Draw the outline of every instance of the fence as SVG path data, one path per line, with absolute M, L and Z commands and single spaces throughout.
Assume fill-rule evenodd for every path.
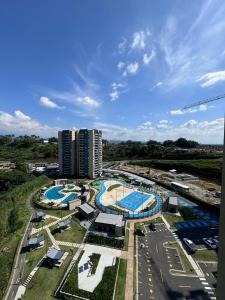
M 154 194 L 156 202 L 157 202 L 156 206 L 154 208 L 144 212 L 138 213 L 133 213 L 117 211 L 112 209 L 108 208 L 101 204 L 101 198 L 104 193 L 105 193 L 106 189 L 105 184 L 105 180 L 102 180 L 101 184 L 101 188 L 99 193 L 97 194 L 96 199 L 96 204 L 99 209 L 104 212 L 110 214 L 120 215 L 122 214 L 123 215 L 125 219 L 133 219 L 144 218 L 155 215 L 156 214 L 160 211 L 162 207 L 163 201 L 160 196 L 152 192 L 150 193 Z M 125 186 L 131 188 L 133 188 L 134 187 L 130 184 L 123 182 L 122 181 L 117 179 L 113 179 L 114 181 L 118 181 L 119 182 Z M 145 188 L 141 187 L 139 190 L 143 192 L 145 192 L 149 193 L 149 190 Z

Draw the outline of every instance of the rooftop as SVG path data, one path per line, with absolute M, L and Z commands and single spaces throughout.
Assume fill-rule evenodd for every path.
M 172 197 L 174 196 L 170 197 L 169 198 L 169 204 L 174 205 L 178 205 L 178 201 L 177 197 Z
M 63 221 L 58 223 L 58 227 L 64 227 L 69 226 L 71 222 L 71 218 L 67 218 L 67 219 Z
M 50 248 L 47 253 L 47 258 L 49 258 L 55 260 L 60 260 L 63 256 L 65 252 L 60 250 L 58 250 L 54 248 Z
M 99 213 L 99 214 L 96 219 L 95 222 L 97 223 L 108 224 L 118 226 L 120 227 L 123 226 L 123 217 L 122 215 L 118 215 L 103 213 Z
M 83 210 L 86 214 L 88 214 L 93 213 L 95 210 L 93 207 L 86 203 L 85 203 L 81 205 L 80 204 L 79 209 Z
M 28 244 L 29 245 L 35 245 L 41 243 L 43 240 L 44 242 L 44 236 L 40 236 L 33 238 L 29 239 Z

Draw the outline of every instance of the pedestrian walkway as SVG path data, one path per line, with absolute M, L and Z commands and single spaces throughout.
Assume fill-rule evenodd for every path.
M 46 230 L 52 243 L 55 249 L 56 248 L 58 250 L 60 250 L 60 247 L 59 247 L 57 242 L 51 233 L 50 229 L 48 228 L 46 228 Z
M 55 240 L 55 243 L 60 246 L 60 245 L 65 246 L 77 248 L 79 248 L 81 244 L 68 242 L 63 241 Z
M 133 280 L 134 272 L 133 268 L 134 260 L 134 222 L 131 221 L 130 223 L 129 238 L 128 248 L 127 261 L 127 266 L 126 281 L 125 296 L 125 300 L 128 300 L 133 299 Z
M 23 284 L 24 287 L 28 287 L 27 286 L 30 282 L 33 277 L 38 270 L 41 265 L 43 261 L 46 257 L 45 255 L 38 263 L 36 266 L 31 272 L 28 276 L 24 283 Z

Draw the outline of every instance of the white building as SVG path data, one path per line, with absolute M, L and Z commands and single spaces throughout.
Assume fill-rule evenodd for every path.
M 58 134 L 59 141 L 58 142 L 59 168 L 60 175 L 63 175 L 69 177 L 75 176 L 78 177 L 83 177 L 96 178 L 102 174 L 102 131 L 94 129 L 92 130 L 85 129 L 81 129 L 76 131 L 66 130 L 60 131 Z

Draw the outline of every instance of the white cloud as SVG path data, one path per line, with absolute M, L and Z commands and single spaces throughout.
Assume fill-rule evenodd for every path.
M 148 121 L 147 121 L 142 124 L 138 126 L 138 130 L 145 130 L 143 131 L 148 130 L 149 130 L 153 129 L 152 122 Z
M 217 72 L 210 72 L 205 74 L 199 78 L 198 77 L 197 82 L 202 82 L 201 85 L 201 87 L 208 87 L 213 85 L 219 82 L 224 81 L 225 81 L 225 71 L 219 71 Z
M 124 37 L 122 40 L 118 45 L 118 51 L 121 55 L 125 50 L 127 41 Z
M 170 113 L 172 115 L 182 115 L 190 113 L 201 112 L 205 111 L 209 108 L 208 107 L 207 105 L 203 104 L 200 105 L 196 107 L 183 110 L 180 109 L 176 110 L 171 110 Z M 211 108 L 213 108 L 213 106 L 209 106 Z
M 13 115 L 2 111 L 0 111 L 0 124 L 1 132 L 7 134 L 34 134 L 39 135 L 43 137 L 48 137 L 52 135 L 56 135 L 58 129 L 60 128 L 52 127 L 47 126 L 49 125 L 44 125 L 42 124 L 38 121 L 33 119 L 19 110 L 16 110 Z
M 202 143 L 223 143 L 223 137 L 224 127 L 223 129 L 224 122 L 223 118 L 213 120 L 209 121 L 204 121 L 200 122 L 193 120 L 187 121 L 187 122 L 176 127 L 161 128 L 160 130 L 157 130 L 157 127 L 152 125 L 150 121 L 141 124 L 135 128 L 128 128 L 120 126 L 113 124 L 109 124 L 105 123 L 95 122 L 93 126 L 103 130 L 103 137 L 107 139 L 120 140 L 133 140 L 146 141 L 150 139 L 161 141 L 169 139 L 175 140 L 180 137 L 195 140 Z
M 121 61 L 117 64 L 118 71 L 119 70 L 120 70 L 124 68 L 125 67 L 125 63 Z
M 156 54 L 154 50 L 153 49 L 149 55 L 146 53 L 144 53 L 143 58 L 143 63 L 146 65 L 148 65 L 152 60 L 155 56 Z
M 189 24 L 185 24 L 188 26 L 183 26 L 183 14 L 174 14 L 168 16 L 167 21 L 163 29 L 159 35 L 159 40 L 160 50 L 164 53 L 164 57 L 167 67 L 166 77 L 162 79 L 166 87 L 173 88 L 189 84 L 195 84 L 197 78 L 198 78 L 203 74 L 207 74 L 213 70 L 218 69 L 223 62 L 224 58 L 221 54 L 224 50 L 225 36 L 225 24 L 224 20 L 225 6 L 225 1 L 218 1 L 206 0 L 192 6 L 190 11 L 192 12 L 188 19 Z M 205 86 L 210 85 L 216 81 L 211 80 L 204 85 Z M 221 74 L 219 78 L 221 82 L 223 75 Z M 190 25 L 188 30 L 185 29 Z
M 181 125 L 181 127 L 190 128 L 188 127 L 193 127 L 199 123 L 195 120 L 190 120 Z
M 172 123 L 171 121 L 167 120 L 160 120 L 158 125 L 156 127 L 159 129 L 163 129 L 170 128 Z
M 83 97 L 78 97 L 76 98 L 78 102 L 82 104 L 83 105 L 90 107 L 98 107 L 102 104 L 99 101 L 89 97 L 90 96 L 87 96 Z
M 61 109 L 65 108 L 64 106 L 60 106 L 51 100 L 47 97 L 41 97 L 39 100 L 40 105 L 44 106 L 48 108 L 55 109 Z
M 131 45 L 130 45 L 132 49 L 144 49 L 146 45 L 146 33 L 143 31 L 138 31 L 133 34 L 133 39 Z
M 114 83 L 116 82 L 112 83 L 112 90 L 109 95 L 111 99 L 111 101 L 114 101 L 118 99 L 120 95 L 120 94 L 125 92 L 125 90 L 123 90 L 126 86 L 126 84 L 124 83 Z
M 137 73 L 139 68 L 139 63 L 137 62 L 132 62 L 134 63 L 130 63 L 127 67 L 125 72 L 124 70 L 123 76 L 125 76 L 125 78 L 128 74 L 133 75 Z

